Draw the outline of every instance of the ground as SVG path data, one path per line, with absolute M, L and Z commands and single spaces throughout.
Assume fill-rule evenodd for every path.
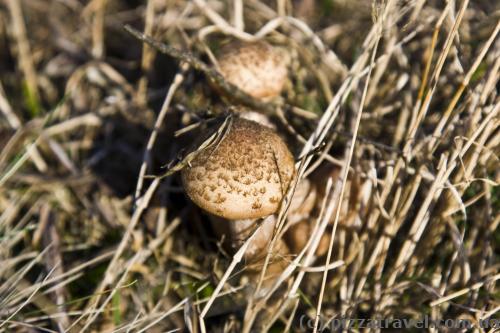
M 324 0 L 227 1 L 185 0 L 2 0 L 0 7 L 0 332 L 298 332 L 338 328 L 340 324 L 352 325 L 352 331 L 377 331 L 372 325 L 386 325 L 393 330 L 423 331 L 418 324 L 427 320 L 425 331 L 461 331 L 451 324 L 469 325 L 476 332 L 489 332 L 492 326 L 500 327 L 500 213 L 500 96 L 500 2 L 493 0 L 412 1 Z M 316 192 L 313 207 L 303 218 L 308 247 L 295 250 L 284 232 L 293 230 L 287 199 L 281 203 L 274 235 L 261 262 L 253 266 L 212 227 L 209 216 L 187 199 L 178 170 L 189 165 L 189 155 L 198 151 L 200 131 L 214 122 L 225 123 L 240 109 L 241 104 L 265 114 L 289 147 L 296 161 L 296 176 L 286 195 L 289 200 L 296 185 L 307 179 Z M 217 75 L 215 59 L 223 46 L 235 40 L 247 42 L 263 39 L 288 57 L 287 84 L 278 98 L 262 101 L 244 95 Z M 274 259 L 283 263 L 269 284 L 259 282 L 272 268 Z M 164 50 L 147 43 L 141 33 L 168 47 Z M 281 252 L 281 239 L 287 239 L 289 252 Z M 405 326 L 396 320 L 414 320 Z M 315 252 L 320 240 L 323 251 Z

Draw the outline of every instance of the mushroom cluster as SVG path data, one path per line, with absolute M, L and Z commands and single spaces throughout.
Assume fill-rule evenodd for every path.
M 274 228 L 274 220 L 272 216 L 278 209 L 282 199 L 287 190 L 295 172 L 293 156 L 285 143 L 276 132 L 269 128 L 252 121 L 235 116 L 228 131 L 219 143 L 199 151 L 188 167 L 182 170 L 182 178 L 185 190 L 192 201 L 207 212 L 214 216 L 213 221 L 216 229 L 222 233 L 226 232 L 232 243 L 232 247 L 236 247 L 254 230 L 257 219 L 271 217 L 264 220 L 263 225 L 259 230 L 259 234 L 255 236 L 247 251 L 247 258 L 251 258 L 263 249 L 272 235 Z
M 244 256 L 247 263 L 260 265 L 275 231 L 276 220 L 275 213 L 279 210 L 282 200 L 294 178 L 296 173 L 294 159 L 286 143 L 276 132 L 276 127 L 268 117 L 257 110 L 251 110 L 235 105 L 229 127 L 221 139 L 215 143 L 198 150 L 188 166 L 182 170 L 182 180 L 185 191 L 191 200 L 208 214 L 217 236 L 225 236 L 225 246 L 234 253 L 253 234 Z M 279 50 L 264 42 L 243 43 L 234 41 L 223 47 L 218 57 L 218 69 L 226 80 L 254 98 L 266 101 L 278 97 L 283 89 L 288 79 L 288 58 Z M 309 216 L 316 204 L 316 192 L 314 184 L 306 179 L 300 182 L 290 206 L 289 222 L 291 226 L 284 238 L 278 240 L 276 251 L 282 256 L 289 253 L 288 247 L 296 254 L 305 246 L 310 233 Z M 283 260 L 274 260 L 267 272 L 280 273 L 284 267 Z M 321 255 L 324 250 L 320 250 L 316 253 Z

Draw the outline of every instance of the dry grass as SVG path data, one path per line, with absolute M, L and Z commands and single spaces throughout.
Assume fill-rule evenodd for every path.
M 401 318 L 468 319 L 476 332 L 491 332 L 479 324 L 483 318 L 500 318 L 500 213 L 500 128 L 500 6 L 498 1 L 344 1 L 249 1 L 5 0 L 0 5 L 0 332 L 211 332 L 312 331 L 336 318 Z M 178 175 L 150 178 L 165 173 L 165 164 L 174 170 L 188 162 L 196 125 L 201 126 L 212 116 L 224 116 L 230 99 L 218 95 L 208 79 L 232 95 L 231 101 L 257 107 L 271 115 L 297 156 L 298 178 L 320 179 L 317 207 L 310 219 L 313 233 L 304 251 L 286 257 L 290 264 L 268 289 L 262 284 L 277 241 L 289 227 L 288 206 L 296 185 L 291 187 L 279 213 L 277 228 L 259 277 L 248 280 L 248 269 L 242 259 L 247 243 L 235 255 L 226 252 L 210 227 L 206 216 L 184 197 Z M 231 37 L 246 40 L 265 39 L 288 50 L 292 58 L 290 84 L 280 100 L 262 104 L 223 82 L 209 67 L 219 46 Z M 170 57 L 144 44 L 124 29 L 127 24 L 183 53 Z M 323 234 L 331 234 L 328 254 L 318 258 L 314 254 Z

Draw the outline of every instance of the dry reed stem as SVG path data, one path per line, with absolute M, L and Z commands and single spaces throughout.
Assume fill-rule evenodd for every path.
M 143 45 L 141 61 L 141 68 L 143 75 L 139 81 L 136 96 L 137 101 L 138 105 L 147 106 L 148 81 L 147 77 L 151 69 L 155 55 L 154 49 L 147 45 Z M 156 0 L 148 0 L 146 6 L 145 19 L 144 30 L 143 34 L 153 36 L 153 27 L 155 14 L 154 10 Z
M 137 183 L 135 193 L 135 197 L 137 201 L 140 197 L 144 181 L 144 176 L 146 175 L 147 169 L 151 159 L 151 152 L 155 143 L 159 131 L 164 121 L 169 109 L 172 100 L 176 91 L 181 84 L 184 79 L 184 76 L 182 72 L 178 72 L 175 76 L 166 96 L 159 114 L 155 122 L 154 127 L 151 133 L 145 149 L 144 154 L 143 161 L 140 168 L 139 175 Z M 183 66 L 182 70 L 184 73 L 187 69 L 187 66 Z
M 384 23 L 384 19 L 392 8 L 392 3 L 390 0 L 386 5 L 381 20 L 375 23 L 376 24 L 380 25 L 380 31 L 376 38 L 376 41 L 373 47 L 371 59 L 365 85 L 363 91 L 359 109 L 357 113 L 353 131 L 353 137 L 348 146 L 349 150 L 346 153 L 346 162 L 341 171 L 341 178 L 342 178 L 339 198 L 336 204 L 337 208 L 342 205 L 349 169 L 353 155 L 362 114 L 365 101 L 367 94 L 371 76 L 371 73 L 375 62 L 375 58 L 381 36 L 382 27 Z M 325 291 L 328 272 L 326 268 L 329 264 L 331 260 L 332 250 L 340 215 L 341 209 L 339 208 L 336 212 L 332 230 L 328 249 L 320 292 L 319 294 L 313 331 L 315 333 L 318 331 L 319 324 L 324 293 Z

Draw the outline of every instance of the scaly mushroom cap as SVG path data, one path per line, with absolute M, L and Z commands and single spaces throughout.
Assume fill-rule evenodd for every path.
M 232 220 L 261 218 L 276 212 L 295 172 L 293 157 L 282 139 L 272 130 L 255 122 L 235 117 L 228 132 L 220 142 L 201 151 L 182 172 L 182 179 L 186 192 L 193 202 L 211 214 Z
M 249 43 L 233 42 L 223 47 L 218 57 L 220 71 L 226 80 L 235 85 L 248 94 L 256 98 L 268 99 L 278 96 L 281 92 L 287 80 L 287 60 L 283 53 L 263 41 Z

